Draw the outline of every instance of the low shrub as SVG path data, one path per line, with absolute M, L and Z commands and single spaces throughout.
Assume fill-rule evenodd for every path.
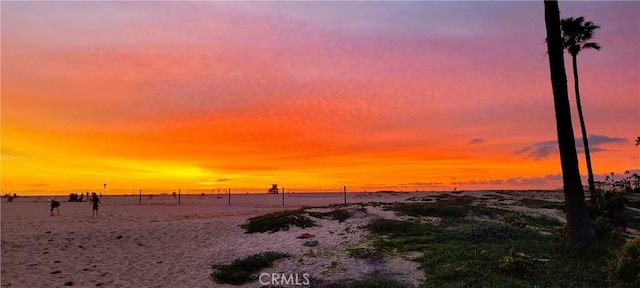
M 352 216 L 350 212 L 344 209 L 335 209 L 335 210 L 328 212 L 309 212 L 309 215 L 313 217 L 320 218 L 327 218 L 341 222 L 343 222 L 347 219 Z
M 373 220 L 366 227 L 371 233 L 376 234 L 393 234 L 398 235 L 417 234 L 421 234 L 425 226 L 434 226 L 426 223 L 421 224 L 405 221 L 389 219 L 379 218 Z
M 307 213 L 302 209 L 295 210 L 290 210 L 277 212 L 255 217 L 248 219 L 246 224 L 239 226 L 246 230 L 245 233 L 268 232 L 277 232 L 281 230 L 288 230 L 291 226 L 295 226 L 303 228 L 311 227 L 316 225 L 314 221 L 310 219 L 305 215 Z
M 640 287 L 640 237 L 627 242 L 620 250 L 612 261 L 610 261 L 607 267 L 607 278 L 611 286 L 618 287 Z
M 354 258 L 361 259 L 365 259 L 370 258 L 374 255 L 376 251 L 374 249 L 365 247 L 356 247 L 352 248 L 347 249 L 349 256 Z
M 556 227 L 562 225 L 563 223 L 556 219 L 545 216 L 532 216 L 517 212 L 508 212 L 503 215 L 503 219 L 506 224 L 515 227 L 522 228 L 526 227 L 544 230 L 551 230 Z
M 524 218 L 520 213 L 512 212 L 508 212 L 503 215 L 504 222 L 509 225 L 517 227 L 524 227 L 526 226 L 526 222 Z
M 253 274 L 264 268 L 270 267 L 275 260 L 291 257 L 286 253 L 268 251 L 270 252 L 264 252 L 248 256 L 244 258 L 235 260 L 229 265 L 212 265 L 212 269 L 214 269 L 212 276 L 217 283 L 224 284 L 240 285 L 257 279 L 257 276 Z
M 475 198 L 471 196 L 465 195 L 461 196 L 451 196 L 443 200 L 444 203 L 452 205 L 468 205 L 472 204 Z
M 498 268 L 502 271 L 514 274 L 521 277 L 525 276 L 526 273 L 531 273 L 534 267 L 532 258 L 528 255 L 522 252 L 514 252 L 512 248 L 509 254 L 504 256 L 500 259 L 498 264 Z
M 609 236 L 612 232 L 613 231 L 613 227 L 609 219 L 602 217 L 597 217 L 593 222 L 592 220 L 592 225 L 595 233 L 599 240 L 600 239 L 604 239 Z
M 312 239 L 314 240 L 306 240 L 303 244 L 303 246 L 313 247 L 318 245 L 318 240 Z
M 514 203 L 514 205 L 525 206 L 525 207 L 534 208 L 559 209 L 564 205 L 562 203 L 547 201 L 538 199 L 526 198 L 518 201 Z

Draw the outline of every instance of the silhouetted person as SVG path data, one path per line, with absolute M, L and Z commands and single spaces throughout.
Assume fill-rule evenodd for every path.
M 57 210 L 57 214 L 60 215 L 59 210 L 60 202 L 59 202 L 55 200 L 51 200 L 51 208 L 50 213 L 51 211 L 51 216 L 54 216 L 54 214 L 53 210 L 55 209 Z
M 91 200 L 92 210 L 92 216 L 99 217 L 99 212 L 98 214 L 99 206 L 101 206 L 102 205 L 100 201 L 98 196 L 94 193 L 93 192 Z

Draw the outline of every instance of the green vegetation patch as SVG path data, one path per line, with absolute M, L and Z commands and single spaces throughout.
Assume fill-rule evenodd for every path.
M 532 216 L 517 212 L 506 212 L 503 216 L 504 223 L 512 226 L 519 227 L 523 227 L 532 226 L 540 228 L 551 227 L 555 227 L 563 225 L 563 223 L 557 219 L 543 216 Z
M 520 213 L 514 212 L 508 212 L 503 215 L 504 223 L 510 225 L 517 227 L 526 227 L 526 221 L 524 215 Z
M 556 233 L 544 235 L 537 231 L 563 231 L 557 227 L 563 224 L 555 219 L 531 216 L 488 207 L 440 205 L 427 203 L 409 203 L 414 205 L 399 203 L 386 208 L 408 215 L 439 217 L 443 220 L 437 225 L 423 222 L 386 219 L 375 219 L 366 228 L 370 231 L 373 248 L 390 254 L 414 251 L 420 252 L 423 256 L 417 259 L 426 275 L 423 287 L 607 287 L 606 267 L 609 258 L 622 244 L 610 239 L 604 239 L 602 248 L 574 250 L 566 244 L 564 235 Z M 462 216 L 469 214 L 495 216 L 510 219 L 507 224 L 471 220 Z
M 446 229 L 447 234 L 449 239 L 455 239 L 475 244 L 490 243 L 498 244 L 501 243 L 511 243 L 520 240 L 524 240 L 541 239 L 545 237 L 541 234 L 531 229 L 510 226 L 501 224 L 481 222 L 474 223 L 470 220 L 469 222 L 459 226 Z
M 310 212 L 308 213 L 310 216 L 318 218 L 336 220 L 340 222 L 344 222 L 344 221 L 352 216 L 350 212 L 348 210 L 342 209 L 337 209 L 327 212 Z
M 608 279 L 611 285 L 615 287 L 640 287 L 640 237 L 627 242 L 611 261 L 609 263 L 607 267 Z
M 350 257 L 351 257 L 359 259 L 367 259 L 373 257 L 376 253 L 377 251 L 370 247 L 349 247 L 351 248 L 347 248 L 347 251 Z
M 442 200 L 445 203 L 451 205 L 468 205 L 472 204 L 475 199 L 476 201 L 476 198 L 471 196 L 465 195 L 461 195 L 463 196 L 451 196 L 447 198 Z
M 272 233 L 284 230 L 288 230 L 291 226 L 295 226 L 303 228 L 317 226 L 315 222 L 306 216 L 307 213 L 302 209 L 297 209 L 295 210 L 290 210 L 277 212 L 255 217 L 249 218 L 246 223 L 240 226 L 242 228 L 246 230 L 245 233 L 267 232 L 268 231 Z
M 394 235 L 419 235 L 425 233 L 439 232 L 442 231 L 442 228 L 432 224 L 426 223 L 416 223 L 408 221 L 397 220 L 393 219 L 378 218 L 370 222 L 366 227 L 371 233 L 383 235 L 385 234 Z
M 263 269 L 271 266 L 273 262 L 279 259 L 291 257 L 286 253 L 268 251 L 270 252 L 264 252 L 248 256 L 244 258 L 235 260 L 229 265 L 213 265 L 212 268 L 214 271 L 212 275 L 214 281 L 221 284 L 225 284 L 240 285 L 257 279 L 256 273 Z
M 561 203 L 555 202 L 529 198 L 525 198 L 518 201 L 514 203 L 514 205 L 525 206 L 525 207 L 534 208 L 556 209 L 561 209 L 561 207 L 565 204 Z
M 425 216 L 432 217 L 464 217 L 468 211 L 464 207 L 451 205 L 444 205 L 433 203 L 395 203 L 395 204 L 387 206 L 386 205 L 386 209 L 394 211 L 404 215 L 415 217 Z
M 366 227 L 374 236 L 374 247 L 392 254 L 397 253 L 403 253 L 411 251 L 419 251 L 423 248 L 427 247 L 430 243 L 438 241 L 443 241 L 444 228 L 428 223 L 417 223 L 406 221 L 379 218 L 374 220 Z
M 429 217 L 452 218 L 462 218 L 468 216 L 486 216 L 490 218 L 498 218 L 509 211 L 493 208 L 481 206 L 472 206 L 456 204 L 413 202 L 411 203 L 396 203 L 386 206 L 386 209 L 394 211 L 400 214 L 415 217 L 425 216 Z M 462 196 L 450 196 L 453 197 L 464 197 Z

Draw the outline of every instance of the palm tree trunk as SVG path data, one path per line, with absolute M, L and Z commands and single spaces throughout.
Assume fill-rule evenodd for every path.
M 574 82 L 576 101 L 579 119 L 580 121 L 582 135 L 584 148 L 587 167 L 588 175 L 588 180 L 590 195 L 590 199 L 593 204 L 596 200 L 596 193 L 591 161 L 589 146 L 588 141 L 587 133 L 582 110 L 580 94 L 579 89 L 579 84 L 577 64 L 577 55 L 572 55 L 573 72 L 574 76 Z
M 561 36 L 560 19 L 558 3 L 554 0 L 545 0 L 545 21 L 547 33 L 547 46 L 549 58 L 551 79 L 554 101 L 558 141 L 559 145 L 561 166 L 562 167 L 566 213 L 567 217 L 567 235 L 571 244 L 578 246 L 584 245 L 591 246 L 597 246 L 598 242 L 588 215 L 584 198 L 584 194 L 580 176 L 574 135 L 572 126 L 567 84 L 563 55 L 564 49 Z

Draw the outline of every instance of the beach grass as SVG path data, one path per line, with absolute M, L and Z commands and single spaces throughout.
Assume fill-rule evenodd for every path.
M 441 217 L 442 221 L 436 224 L 412 220 L 375 219 L 366 227 L 372 234 L 374 247 L 392 255 L 415 251 L 423 254 L 417 260 L 426 275 L 423 287 L 602 287 L 607 286 L 606 266 L 613 252 L 625 242 L 619 235 L 610 235 L 604 240 L 601 248 L 585 251 L 572 249 L 565 242 L 561 234 L 548 231 L 562 231 L 562 223 L 554 219 L 530 216 L 487 207 L 440 205 L 436 208 L 432 203 L 396 203 L 386 208 L 411 216 Z M 504 223 L 472 220 L 467 217 L 470 213 L 518 220 Z
M 594 226 L 602 243 L 601 247 L 584 250 L 573 248 L 565 242 L 564 223 L 557 219 L 530 213 L 484 206 L 475 197 L 447 195 L 438 197 L 438 202 L 425 201 L 399 202 L 390 204 L 368 203 L 404 217 L 392 218 L 376 218 L 363 228 L 370 232 L 366 247 L 358 246 L 347 247 L 345 251 L 353 258 L 366 259 L 379 255 L 391 257 L 418 253 L 416 257 L 411 257 L 425 274 L 421 287 L 602 287 L 609 285 L 611 276 L 606 273 L 616 253 L 626 243 L 619 229 L 601 225 L 606 222 L 594 220 Z M 248 233 L 287 230 L 290 226 L 309 227 L 316 225 L 312 218 L 332 219 L 342 223 L 354 215 L 344 207 L 332 207 L 336 208 L 327 212 L 306 211 L 310 208 L 272 213 L 249 219 L 243 227 Z M 399 282 L 395 277 L 378 275 L 323 285 L 322 287 L 408 287 L 407 283 Z M 561 204 L 557 202 L 527 198 L 517 201 L 514 205 L 535 209 L 559 209 Z M 629 227 L 636 229 L 640 224 L 640 212 L 629 208 L 625 213 L 629 219 Z M 630 207 L 637 203 L 632 201 Z

